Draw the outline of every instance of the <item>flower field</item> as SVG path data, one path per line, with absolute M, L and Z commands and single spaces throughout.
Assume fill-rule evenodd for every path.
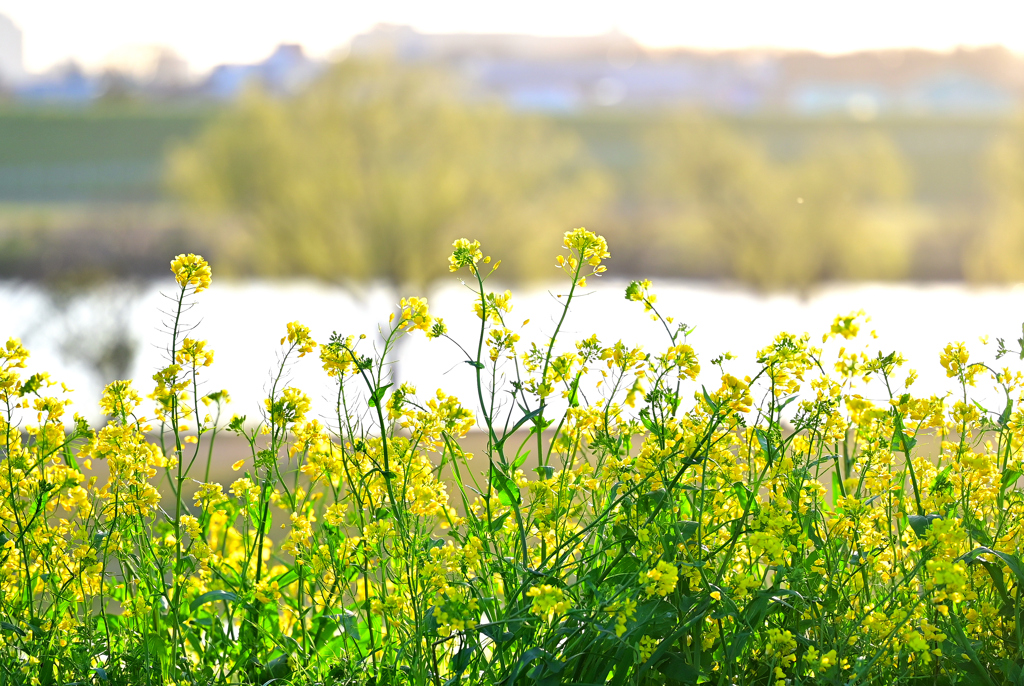
M 233 415 L 227 391 L 205 389 L 202 374 L 215 356 L 187 315 L 212 280 L 210 265 L 194 254 L 175 258 L 165 364 L 145 386 L 115 380 L 99 399 L 107 423 L 100 427 L 66 414 L 70 390 L 44 373 L 27 373 L 28 351 L 14 338 L 0 350 L 0 684 L 200 684 L 547 685 L 1023 684 L 1024 489 L 1024 374 L 1011 364 L 1024 359 L 1024 341 L 998 341 L 988 358 L 972 356 L 963 343 L 948 343 L 937 361 L 949 381 L 946 395 L 919 397 L 912 390 L 917 374 L 897 352 L 873 350 L 862 313 L 843 315 L 818 335 L 782 333 L 757 353 L 757 373 L 740 378 L 731 373 L 732 355 L 704 360 L 686 339 L 692 330 L 661 311 L 649 281 L 632 282 L 624 294 L 664 332 L 664 347 L 649 351 L 595 336 L 564 341 L 575 298 L 604 271 L 609 249 L 602 237 L 580 228 L 566 233 L 557 262 L 567 284 L 541 343 L 525 343 L 534 325 L 514 319 L 512 293 L 490 291 L 486 282 L 499 266 L 468 239 L 455 241 L 449 267 L 473 290 L 478 334 L 458 341 L 422 298 L 406 297 L 377 332 L 340 332 L 318 342 L 300 322 L 287 325 L 266 402 Z M 417 370 L 393 367 L 408 335 L 460 350 L 477 392 L 471 399 L 415 387 Z M 215 440 L 228 431 L 250 446 L 229 484 L 210 479 Z M 297 363 L 323 367 L 321 389 L 290 387 L 288 370 Z M 333 415 L 313 417 L 311 395 L 335 398 Z M 717 370 L 715 386 L 698 383 L 701 366 Z M 1001 399 L 995 408 L 974 401 L 995 391 Z

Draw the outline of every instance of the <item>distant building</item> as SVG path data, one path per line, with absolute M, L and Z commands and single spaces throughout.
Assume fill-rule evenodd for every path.
M 851 82 L 852 83 L 806 83 L 793 88 L 788 97 L 788 109 L 797 114 L 813 116 L 818 115 L 846 113 L 859 120 L 870 120 L 881 114 L 892 112 L 895 103 L 888 93 L 876 84 Z
M 0 87 L 15 85 L 21 82 L 25 77 L 23 57 L 23 39 L 21 30 L 5 15 L 0 14 Z
M 304 52 L 301 46 L 292 44 L 280 44 L 267 59 L 259 63 L 250 65 L 221 65 L 216 67 L 200 88 L 201 93 L 207 96 L 223 100 L 235 98 L 248 86 L 257 85 L 272 93 L 280 95 L 289 95 L 297 92 L 311 81 L 320 73 L 324 66 L 322 62 L 310 59 Z
M 911 87 L 902 95 L 902 105 L 905 110 L 923 114 L 1005 114 L 1013 111 L 1019 102 L 1014 93 L 1005 88 L 970 75 L 952 72 L 921 80 Z
M 716 109 L 746 111 L 760 106 L 765 85 L 773 79 L 774 71 L 768 59 L 746 53 L 734 53 L 725 57 L 689 52 L 667 55 L 649 52 L 629 36 L 617 31 L 591 36 L 552 37 L 509 34 L 423 34 L 410 27 L 382 24 L 352 39 L 348 55 L 358 58 L 386 57 L 406 62 L 432 62 L 452 67 L 467 76 L 486 93 L 499 96 L 515 109 L 565 111 L 591 107 L 706 106 Z
M 1024 95 L 1024 59 L 1001 47 L 961 49 L 948 53 L 908 50 L 867 51 L 831 57 L 804 51 L 768 51 L 740 50 L 713 52 L 688 49 L 648 50 L 620 32 L 580 37 L 545 37 L 510 34 L 423 34 L 408 26 L 381 24 L 351 40 L 348 53 L 355 58 L 385 57 L 404 62 L 434 62 L 463 74 L 483 93 L 499 98 L 515 109 L 561 112 L 592 108 L 692 107 L 733 114 L 773 111 L 808 116 L 844 114 L 861 121 L 888 114 L 1003 114 L 1018 107 Z
M 16 95 L 20 100 L 55 103 L 84 104 L 98 97 L 103 91 L 99 79 L 86 74 L 80 66 L 72 60 L 50 69 L 46 74 L 24 80 L 15 90 Z
M 377 24 L 369 32 L 355 36 L 349 46 L 350 55 L 358 57 L 390 57 L 405 61 L 442 60 L 480 60 L 525 59 L 543 62 L 592 58 L 606 58 L 621 65 L 631 64 L 644 50 L 634 39 L 618 31 L 592 36 L 551 37 L 520 34 L 425 34 L 405 25 Z

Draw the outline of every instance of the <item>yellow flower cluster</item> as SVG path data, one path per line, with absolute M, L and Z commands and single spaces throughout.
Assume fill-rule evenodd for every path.
M 396 328 L 411 331 L 420 330 L 430 335 L 433 320 L 429 313 L 426 298 L 411 297 L 409 298 L 403 298 L 399 304 L 400 312 L 399 322 Z
M 283 346 L 286 342 L 297 347 L 300 357 L 313 351 L 317 344 L 312 338 L 310 334 L 310 329 L 296 321 L 286 324 L 286 334 L 279 343 Z
M 195 390 L 214 353 L 180 320 L 149 403 L 126 380 L 107 384 L 99 403 L 106 417 L 96 428 L 67 412 L 68 392 L 43 373 L 27 373 L 28 351 L 12 338 L 0 350 L 0 670 L 13 683 L 159 682 L 376 681 L 483 684 L 520 680 L 658 684 L 684 663 L 694 682 L 737 684 L 913 684 L 988 675 L 992 683 L 1015 683 L 1024 654 L 1017 638 L 1024 530 L 1024 373 L 969 355 L 963 343 L 948 344 L 939 359 L 952 389 L 920 396 L 902 357 L 858 347 L 864 313 L 837 316 L 817 350 L 809 334 L 782 333 L 757 353 L 757 368 L 740 370 L 727 353 L 711 360 L 721 380 L 693 392 L 702 368 L 688 329 L 661 317 L 647 281 L 630 283 L 626 297 L 654 314 L 668 341 L 650 353 L 621 341 L 606 345 L 587 335 L 524 346 L 505 321 L 512 294 L 488 292 L 478 266 L 486 261 L 476 243 L 457 240 L 449 266 L 476 274 L 475 313 L 485 318 L 462 373 L 479 384 L 469 406 L 442 390 L 418 398 L 414 380 L 390 376 L 396 342 L 410 330 L 445 335 L 421 298 L 407 298 L 377 341 L 335 334 L 319 350 L 334 409 L 315 420 L 309 395 L 282 382 L 253 420 L 218 420 L 228 393 Z M 602 270 L 608 248 L 599 237 L 582 229 L 566 233 L 562 264 L 577 285 Z M 208 265 L 184 255 L 174 262 L 180 302 L 208 285 Z M 307 326 L 288 323 L 278 372 L 317 347 Z M 211 443 L 224 425 L 247 449 L 224 463 Z M 234 459 L 244 475 L 226 488 L 216 481 Z
M 354 353 L 355 337 L 349 336 L 345 338 L 335 335 L 331 342 L 321 347 L 320 357 L 323 369 L 330 377 L 341 377 L 358 369 L 358 359 Z
M 471 273 L 476 274 L 477 264 L 482 261 L 487 264 L 490 260 L 490 257 L 485 258 L 480 249 L 480 245 L 479 241 L 470 241 L 464 238 L 455 240 L 452 245 L 453 251 L 449 259 L 449 268 L 450 272 L 455 272 L 464 267 L 468 267 Z
M 946 371 L 947 378 L 962 378 L 967 385 L 974 386 L 976 382 L 976 376 L 983 370 L 982 366 L 969 364 L 969 353 L 964 343 L 949 343 L 940 355 L 940 364 Z
M 441 596 L 442 604 L 434 606 L 434 617 L 438 624 L 438 633 L 443 637 L 450 637 L 453 633 L 471 630 L 477 625 L 480 608 L 477 598 L 470 596 L 465 588 L 453 586 L 446 586 Z
M 670 563 L 660 559 L 654 568 L 640 574 L 640 583 L 644 584 L 644 588 L 647 595 L 664 597 L 672 593 L 675 589 L 678 582 L 678 568 Z
M 214 354 L 212 350 L 206 349 L 206 341 L 196 340 L 187 337 L 182 340 L 181 348 L 177 351 L 175 359 L 177 365 L 197 367 L 204 366 L 209 366 L 213 363 Z
M 195 294 L 209 288 L 211 281 L 211 270 L 207 262 L 200 256 L 190 253 L 178 255 L 171 263 L 171 270 L 178 284 L 184 289 L 193 285 Z
M 855 338 L 859 333 L 862 321 L 866 321 L 866 316 L 863 310 L 845 315 L 838 315 L 832 324 L 829 331 L 821 337 L 823 343 L 835 336 L 840 336 L 847 340 Z
M 527 596 L 533 598 L 531 605 L 530 612 L 549 621 L 562 617 L 572 606 L 571 601 L 565 597 L 564 591 L 560 588 L 549 584 L 543 584 L 530 588 L 527 592 Z
M 104 390 L 100 402 L 100 407 L 106 415 L 120 418 L 124 421 L 141 404 L 142 398 L 131 386 L 131 381 L 114 381 L 107 385 Z
M 791 631 L 772 628 L 767 633 L 766 657 L 770 659 L 774 665 L 775 686 L 787 686 L 786 671 L 791 669 L 797 660 L 796 655 L 797 643 Z
M 308 396 L 300 390 L 289 386 L 283 390 L 280 397 L 274 399 L 270 398 L 265 399 L 264 403 L 268 414 L 268 418 L 271 424 L 283 426 L 302 422 L 311 406 L 311 402 Z
M 590 275 L 599 275 L 607 270 L 602 261 L 610 257 L 607 244 L 604 238 L 581 227 L 564 233 L 563 246 L 568 252 L 568 256 L 560 255 L 556 257 L 557 266 L 570 276 L 575 284 L 581 286 L 586 286 L 586 277 Z
M 651 280 L 644 280 L 640 281 L 632 281 L 627 287 L 625 294 L 626 299 L 631 301 L 644 303 L 645 313 L 652 310 L 653 304 L 657 302 L 657 296 L 650 292 L 652 285 Z

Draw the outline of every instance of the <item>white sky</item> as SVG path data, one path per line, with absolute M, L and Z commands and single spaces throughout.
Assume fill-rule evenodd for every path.
M 267 56 L 278 42 L 300 42 L 312 55 L 325 56 L 377 22 L 409 24 L 424 32 L 501 32 L 549 35 L 588 35 L 618 29 L 651 47 L 684 46 L 710 49 L 752 47 L 804 48 L 834 53 L 885 47 L 919 47 L 942 50 L 961 45 L 1002 44 L 1024 53 L 1024 0 L 855 0 L 589 0 L 517 0 L 513 2 L 470 0 L 273 0 L 0 0 L 0 12 L 11 18 L 24 32 L 25 62 L 29 71 L 39 71 L 71 57 L 89 67 L 102 66 L 127 48 L 156 45 L 172 47 L 200 72 L 223 62 L 255 62 Z

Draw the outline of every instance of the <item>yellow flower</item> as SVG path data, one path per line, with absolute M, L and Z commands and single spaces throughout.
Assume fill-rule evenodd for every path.
M 190 285 L 194 286 L 197 294 L 210 286 L 211 280 L 211 270 L 207 262 L 200 256 L 191 253 L 178 255 L 171 263 L 171 270 L 178 284 L 184 288 Z
M 463 266 L 469 267 L 470 271 L 475 274 L 476 272 L 476 264 L 482 260 L 487 261 L 480 250 L 480 245 L 479 241 L 470 241 L 464 238 L 460 238 L 453 242 L 453 252 L 449 258 L 449 266 L 450 272 L 455 272 Z
M 474 301 L 474 311 L 479 318 L 483 318 L 483 313 L 484 307 L 486 304 L 487 316 L 496 324 L 502 324 L 501 312 L 508 313 L 512 307 L 511 302 L 512 291 L 506 290 L 503 294 L 487 293 L 484 304 L 479 300 Z
M 207 341 L 195 340 L 187 337 L 183 340 L 181 349 L 177 352 L 175 360 L 178 365 L 183 365 L 190 364 L 195 367 L 204 366 L 209 366 L 213 363 L 214 351 L 206 349 Z
M 645 661 L 649 659 L 656 649 L 660 642 L 658 639 L 647 636 L 641 637 L 641 640 L 638 649 L 641 661 Z
M 963 380 L 968 385 L 974 386 L 976 376 L 983 367 L 979 365 L 968 365 L 969 353 L 964 343 L 948 343 L 940 357 L 940 363 L 945 370 L 948 378 L 956 377 Z
M 608 607 L 608 611 L 614 614 L 615 618 L 615 632 L 617 637 L 621 637 L 626 631 L 626 623 L 635 616 L 636 610 L 636 600 L 626 600 L 614 603 Z
M 134 411 L 141 402 L 141 398 L 131 386 L 131 381 L 114 381 L 107 385 L 101 398 L 100 405 L 105 414 L 120 417 L 126 417 Z
M 241 459 L 232 464 L 232 468 L 235 472 L 239 470 L 244 466 L 245 460 Z
M 607 269 L 601 264 L 602 260 L 610 257 L 605 239 L 581 227 L 564 233 L 563 245 L 569 252 L 569 256 L 558 255 L 556 259 L 557 265 L 573 278 L 578 278 L 578 284 L 585 287 L 585 277 L 590 274 L 599 275 Z M 587 264 L 591 268 L 588 272 L 582 269 L 582 264 Z
M 674 591 L 678 580 L 678 571 L 675 566 L 662 560 L 657 563 L 655 568 L 646 572 L 640 572 L 640 583 L 645 584 L 645 590 L 648 596 L 666 596 Z
M 257 585 L 255 595 L 260 602 L 267 603 L 274 602 L 281 598 L 282 594 L 280 590 L 278 580 L 270 581 L 263 579 Z
M 642 302 L 644 305 L 645 312 L 653 310 L 653 305 L 657 300 L 657 296 L 649 291 L 652 285 L 650 280 L 643 280 L 641 281 L 633 281 L 628 285 L 625 295 L 626 299 L 635 302 Z
M 266 399 L 265 404 L 271 423 L 283 426 L 289 423 L 301 422 L 311 407 L 311 400 L 299 389 L 289 387 L 284 389 L 281 397 L 276 400 Z
M 226 496 L 224 495 L 222 486 L 218 483 L 201 483 L 198 489 L 194 496 L 194 503 L 198 506 L 209 508 L 227 500 Z
M 844 316 L 839 314 L 832 324 L 829 332 L 823 335 L 822 342 L 826 341 L 830 338 L 838 335 L 846 339 L 850 339 L 854 338 L 858 335 L 860 328 L 860 323 L 859 319 L 864 318 L 864 321 L 870 321 L 865 316 L 865 312 L 861 310 Z
M 260 488 L 254 484 L 247 478 L 243 478 L 235 481 L 230 488 L 231 492 L 235 497 L 240 499 L 245 498 L 251 503 L 256 502 L 260 495 Z
M 426 334 L 428 339 L 433 339 L 438 338 L 447 334 L 448 330 L 442 318 L 434 318 L 433 324 L 430 329 Z
M 299 352 L 299 358 L 310 352 L 318 345 L 310 336 L 310 329 L 296 321 L 288 323 L 286 336 L 282 338 L 280 342 L 282 345 L 286 342 L 297 345 Z
M 571 606 L 571 602 L 565 598 L 562 589 L 548 584 L 543 584 L 532 588 L 527 592 L 527 596 L 532 597 L 531 613 L 549 619 L 563 615 Z
M 350 371 L 355 371 L 358 367 L 358 360 L 354 354 L 353 349 L 355 342 L 354 335 L 343 338 L 335 332 L 331 337 L 330 342 L 321 347 L 320 357 L 323 368 L 329 376 L 334 377 L 342 376 Z
M 433 322 L 428 310 L 428 305 L 425 298 L 411 297 L 410 298 L 401 300 L 400 305 L 401 310 L 400 321 L 397 328 L 402 329 L 406 329 L 410 331 L 421 330 L 428 334 L 431 334 L 431 326 Z

